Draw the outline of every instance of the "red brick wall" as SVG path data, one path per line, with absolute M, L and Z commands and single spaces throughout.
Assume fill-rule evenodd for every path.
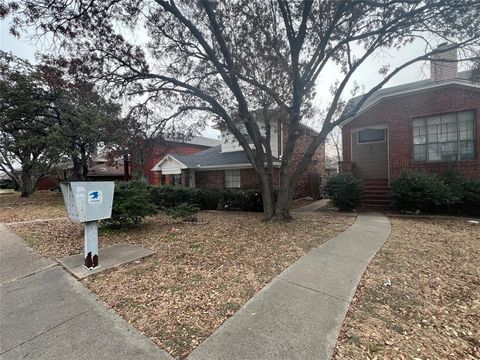
M 241 169 L 240 172 L 240 180 L 241 188 L 246 189 L 258 189 L 260 188 L 260 184 L 259 179 L 255 170 L 253 169 Z
M 212 171 L 195 171 L 195 187 L 200 188 L 223 189 L 224 185 L 224 170 L 214 170 Z
M 260 181 L 257 175 L 255 170 L 253 169 L 241 169 L 240 173 L 241 179 L 241 189 L 261 189 Z M 274 186 L 277 188 L 279 184 L 279 169 L 274 167 L 273 172 L 273 178 Z
M 57 180 L 54 178 L 50 176 L 43 176 L 37 183 L 36 190 L 38 191 L 45 190 L 49 190 L 52 188 L 56 187 L 58 184 Z
M 195 171 L 195 187 L 200 188 L 209 188 L 224 189 L 224 170 L 216 170 L 214 171 Z M 260 182 L 256 173 L 252 167 L 251 169 L 240 169 L 240 179 L 241 189 L 260 189 L 261 187 Z M 274 186 L 278 188 L 279 178 L 279 171 L 276 167 L 274 170 Z M 183 172 L 182 175 L 183 178 Z
M 325 172 L 325 145 L 323 142 L 317 149 L 309 166 L 298 181 L 297 187 L 293 198 L 298 198 L 306 196 L 315 196 L 317 191 L 313 191 L 312 186 L 312 180 L 316 178 L 320 184 Z M 300 137 L 298 138 L 294 152 L 292 161 L 291 172 L 295 170 L 296 166 L 300 160 L 313 139 L 314 134 L 308 128 L 302 128 Z M 287 128 L 285 125 L 284 130 L 284 144 L 286 143 L 287 135 Z
M 140 169 L 148 179 L 148 183 L 154 185 L 160 185 L 160 175 L 157 173 L 150 170 L 168 153 L 175 154 L 182 154 L 186 155 L 193 154 L 209 148 L 207 147 L 183 143 L 172 143 L 174 142 L 163 145 L 159 145 L 153 148 L 144 150 L 143 163 L 140 163 L 141 154 L 135 153 L 132 156 L 131 169 L 130 174 L 134 175 L 136 170 Z
M 408 168 L 416 170 L 440 173 L 452 165 L 451 163 L 443 162 L 413 162 L 412 118 L 466 110 L 476 110 L 476 149 L 475 160 L 463 161 L 458 162 L 460 171 L 467 177 L 480 177 L 480 162 L 479 158 L 480 150 L 480 91 L 452 85 L 447 88 L 441 88 L 404 95 L 389 99 L 385 99 L 343 127 L 342 131 L 343 145 L 343 158 L 345 162 L 351 162 L 351 132 L 353 128 L 379 124 L 388 124 L 389 132 L 389 156 L 390 178 L 396 177 L 402 169 Z

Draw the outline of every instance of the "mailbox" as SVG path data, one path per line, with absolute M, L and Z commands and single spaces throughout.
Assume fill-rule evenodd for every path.
M 74 221 L 78 222 L 82 222 L 96 221 L 109 218 L 111 217 L 114 189 L 114 181 L 103 181 L 101 182 L 79 182 L 61 183 L 61 188 L 69 218 Z
M 111 216 L 114 192 L 114 181 L 103 181 L 101 182 L 77 182 L 61 183 L 61 189 L 69 218 L 75 222 L 85 223 L 84 266 L 88 269 L 96 269 L 99 267 L 98 260 L 98 221 L 104 219 L 110 218 Z

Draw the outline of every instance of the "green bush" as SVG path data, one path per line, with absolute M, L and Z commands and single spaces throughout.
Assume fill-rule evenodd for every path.
M 419 210 L 423 212 L 440 213 L 472 214 L 476 215 L 480 214 L 480 180 L 476 179 L 470 180 L 466 180 L 462 174 L 456 169 L 449 169 L 439 176 L 432 173 L 428 173 L 416 172 L 408 170 L 402 172 L 399 177 L 391 181 L 390 186 L 391 196 L 394 207 L 401 211 L 414 211 Z
M 151 195 L 152 201 L 159 209 L 166 210 L 177 206 L 182 203 L 195 204 L 202 210 L 216 210 L 222 197 L 222 190 L 217 190 L 193 188 L 178 186 L 159 186 L 151 188 Z
M 161 210 L 166 210 L 174 208 L 183 203 L 192 204 L 197 206 L 202 210 L 233 210 L 259 212 L 263 212 L 263 204 L 261 191 L 253 189 L 234 189 L 214 189 L 190 188 L 179 186 L 160 186 L 151 188 L 151 198 L 153 203 Z
M 167 210 L 167 214 L 176 219 L 176 218 L 180 218 L 184 221 L 189 222 L 197 222 L 198 220 L 196 216 L 196 215 L 200 209 L 195 205 L 187 203 L 181 203 L 181 204 L 175 207 L 171 208 Z
M 449 198 L 445 199 L 446 205 L 451 206 L 461 203 L 464 197 L 464 187 L 465 179 L 463 175 L 455 168 L 451 168 L 444 172 L 440 177 L 448 188 L 449 192 Z
M 364 184 L 361 180 L 350 173 L 340 173 L 329 178 L 325 186 L 325 190 L 337 208 L 342 211 L 352 211 L 360 206 L 363 200 L 364 194 Z
M 221 199 L 223 195 L 223 189 L 195 189 L 197 190 L 195 194 L 194 201 L 195 204 L 198 204 L 199 207 L 204 210 L 217 210 Z
M 219 209 L 224 210 L 234 210 L 254 212 L 263 212 L 263 204 L 262 195 L 261 191 L 253 189 L 241 190 L 240 189 L 236 190 L 229 189 L 223 191 L 223 195 L 220 204 Z
M 390 188 L 392 204 L 396 209 L 403 211 L 415 211 L 419 210 L 423 212 L 431 212 L 452 204 L 454 203 L 452 193 L 449 187 L 443 179 L 435 174 L 416 172 L 410 170 L 406 170 L 401 173 L 399 177 L 390 181 Z
M 473 179 L 471 180 L 466 180 L 463 185 L 463 198 L 462 200 L 463 204 L 462 208 L 465 213 L 476 215 L 480 215 L 480 179 Z
M 131 226 L 141 223 L 145 216 L 154 215 L 156 212 L 156 208 L 151 202 L 150 191 L 150 187 L 142 181 L 131 181 L 129 182 L 117 182 L 115 185 L 114 195 L 112 211 L 112 218 L 103 221 L 109 226 L 117 228 Z

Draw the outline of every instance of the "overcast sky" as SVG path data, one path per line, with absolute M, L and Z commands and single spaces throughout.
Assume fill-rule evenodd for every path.
M 366 61 L 352 79 L 352 85 L 354 80 L 361 86 L 362 92 L 367 91 L 382 80 L 382 76 L 378 73 L 378 69 L 383 65 L 388 64 L 393 68 L 416 56 L 422 54 L 424 50 L 424 44 L 417 42 L 399 51 L 392 51 L 378 55 Z M 0 38 L 0 49 L 4 51 L 11 52 L 17 56 L 28 59 L 33 62 L 35 61 L 35 53 L 38 51 L 45 51 L 48 44 L 44 43 L 35 43 L 31 42 L 25 37 L 18 39 L 9 34 L 8 27 L 9 27 L 8 20 L 1 22 L 0 29 L 1 33 Z M 330 96 L 329 89 L 331 85 L 339 76 L 339 70 L 333 66 L 329 66 L 320 77 L 317 82 L 317 96 L 315 100 L 315 104 L 319 109 L 328 105 Z M 424 79 L 429 77 L 429 64 L 419 63 L 409 67 L 398 74 L 386 85 L 386 87 Z M 203 136 L 218 138 L 219 131 L 208 127 L 202 133 Z M 348 98 L 350 91 L 344 93 L 347 100 Z

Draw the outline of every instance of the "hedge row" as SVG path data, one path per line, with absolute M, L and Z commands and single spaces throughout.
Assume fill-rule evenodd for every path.
M 262 193 L 258 190 L 251 189 L 246 190 L 212 189 L 190 188 L 179 186 L 159 186 L 157 187 L 151 187 L 151 195 L 152 203 L 158 208 L 164 210 L 173 208 L 183 203 L 196 205 L 202 210 L 235 210 L 257 212 L 262 212 L 263 208 Z
M 413 212 L 417 211 L 433 213 L 451 213 L 480 215 L 480 179 L 467 180 L 456 170 L 449 170 L 441 175 L 406 170 L 401 173 L 399 177 L 391 181 L 390 186 L 392 205 L 398 210 L 406 212 Z
M 233 210 L 257 212 L 263 212 L 263 205 L 261 192 L 257 190 L 221 190 L 188 188 L 180 186 L 150 186 L 141 181 L 132 181 L 128 182 L 117 182 L 115 186 L 112 217 L 104 221 L 105 225 L 117 228 L 137 225 L 147 216 L 155 214 L 158 209 L 172 213 L 175 209 L 181 217 L 186 211 L 195 209 L 204 210 Z

